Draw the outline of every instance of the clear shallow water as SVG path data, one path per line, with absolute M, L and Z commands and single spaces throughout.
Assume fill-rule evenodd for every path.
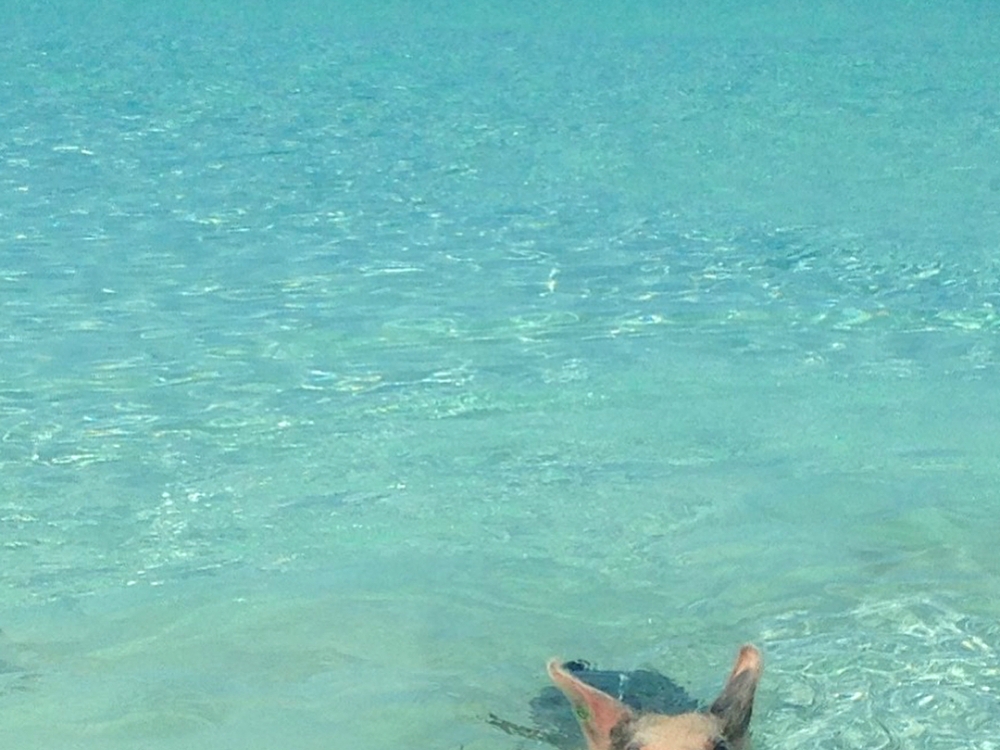
M 552 653 L 623 668 L 652 664 L 704 699 L 713 695 L 740 640 L 760 642 L 769 661 L 755 721 L 757 746 L 990 747 L 998 712 L 997 413 L 997 113 L 988 33 L 936 16 L 828 16 L 822 29 L 724 13 L 645 27 L 635 17 L 532 22 L 481 15 L 339 19 L 323 14 L 91 16 L 45 6 L 19 12 L 4 37 L 0 221 L 0 422 L 1 735 L 6 747 L 350 747 L 365 745 L 507 748 L 519 745 L 482 721 L 489 711 L 523 720 Z

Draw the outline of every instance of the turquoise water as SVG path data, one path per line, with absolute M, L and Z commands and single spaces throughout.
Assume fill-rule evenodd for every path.
M 1000 709 L 1000 462 L 1000 111 L 995 71 L 999 28 L 985 6 L 840 5 L 743 11 L 717 3 L 663 13 L 648 3 L 585 9 L 512 4 L 505 13 L 462 4 L 257 7 L 28 3 L 6 7 L 0 37 L 0 740 L 4 748 L 533 748 L 484 722 L 490 712 L 524 723 L 554 653 L 623 669 L 651 665 L 703 700 L 713 697 L 740 642 L 759 643 L 768 661 L 754 719 L 755 747 L 994 748 Z

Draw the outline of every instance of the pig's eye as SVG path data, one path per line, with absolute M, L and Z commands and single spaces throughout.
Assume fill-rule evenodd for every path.
M 724 739 L 717 739 L 714 744 L 712 750 L 730 750 L 728 742 Z

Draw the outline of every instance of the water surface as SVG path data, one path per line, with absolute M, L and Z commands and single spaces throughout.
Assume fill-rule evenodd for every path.
M 666 15 L 637 2 L 627 12 L 433 7 L 200 9 L 49 4 L 9 8 L 0 48 L 0 735 L 5 747 L 528 747 L 484 723 L 490 711 L 524 722 L 548 656 L 584 657 L 610 668 L 657 667 L 704 701 L 714 694 L 740 641 L 760 643 L 768 662 L 755 719 L 756 747 L 993 747 L 1000 686 L 1000 569 L 995 552 L 998 489 L 1000 138 L 993 22 L 968 3 L 947 14 L 917 6 L 824 7 L 812 18 L 777 5 L 754 15 L 718 4 Z

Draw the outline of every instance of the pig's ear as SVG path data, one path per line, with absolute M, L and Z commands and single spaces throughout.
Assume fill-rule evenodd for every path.
M 746 645 L 741 648 L 731 673 L 721 693 L 709 709 L 709 713 L 721 719 L 723 726 L 723 736 L 729 740 L 740 740 L 746 734 L 751 718 L 755 691 L 763 669 L 762 659 L 759 651 L 753 645 Z
M 583 682 L 563 667 L 557 659 L 548 661 L 548 673 L 555 685 L 564 693 L 571 703 L 575 714 L 586 737 L 590 750 L 610 750 L 612 731 L 616 729 L 620 732 L 627 730 L 627 724 L 634 716 L 629 708 L 611 696 Z

